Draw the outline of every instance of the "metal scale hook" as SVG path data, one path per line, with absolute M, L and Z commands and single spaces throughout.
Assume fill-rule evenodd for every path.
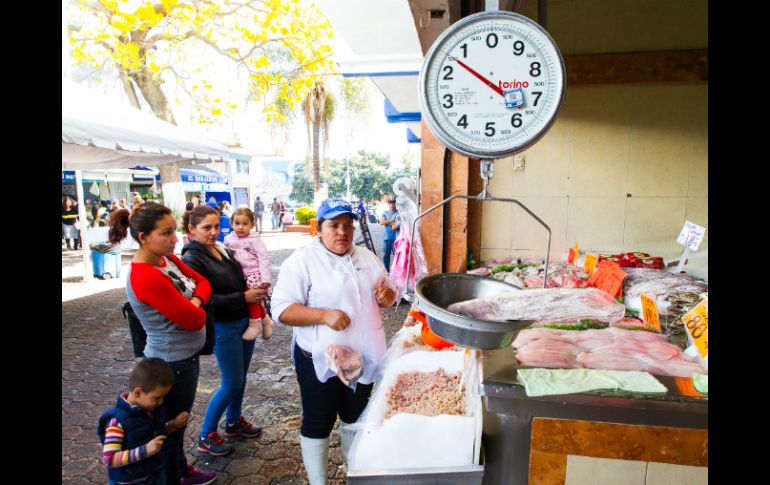
M 411 226 L 410 241 L 407 252 L 407 260 L 406 285 L 402 297 L 412 303 L 414 295 L 409 293 L 409 284 L 412 261 L 411 252 L 413 247 L 415 230 L 418 221 L 429 213 L 455 199 L 475 200 L 484 201 L 496 201 L 512 203 L 517 205 L 544 227 L 548 233 L 547 244 L 544 261 L 543 288 L 545 288 L 548 274 L 551 239 L 551 228 L 518 200 L 505 198 L 497 198 L 492 196 L 488 190 L 489 181 L 494 175 L 494 160 L 490 159 L 480 159 L 480 175 L 483 181 L 483 190 L 479 195 L 475 196 L 459 194 L 452 195 L 441 202 L 431 207 L 414 219 Z M 400 297 L 399 302 L 396 307 L 396 311 L 400 305 Z

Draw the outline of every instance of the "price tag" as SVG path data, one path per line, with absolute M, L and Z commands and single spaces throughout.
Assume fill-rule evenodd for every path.
M 700 355 L 704 359 L 708 357 L 708 300 L 705 299 L 681 318 L 689 335 L 699 351 Z
M 598 260 L 598 257 L 595 255 L 590 253 L 586 253 L 584 262 L 584 266 L 588 273 L 590 274 L 595 273 Z
M 681 245 L 693 251 L 697 251 L 702 241 L 705 234 L 706 228 L 703 227 L 688 221 L 686 221 L 676 241 Z
M 577 240 L 574 248 L 569 248 L 568 253 L 567 259 L 567 263 L 570 264 L 574 265 L 577 261 L 579 254 Z
M 622 288 L 622 282 L 627 274 L 622 270 L 618 264 L 605 260 L 601 260 L 598 265 L 598 269 L 592 274 L 587 283 L 588 287 L 595 287 L 604 291 L 616 298 L 621 296 Z
M 653 325 L 659 334 L 661 330 L 659 319 L 659 314 L 657 308 L 656 301 L 644 294 L 641 294 L 642 307 L 643 311 L 643 320 L 647 323 Z

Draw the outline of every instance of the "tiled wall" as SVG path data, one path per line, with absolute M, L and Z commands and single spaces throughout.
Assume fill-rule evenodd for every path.
M 708 430 L 630 425 L 544 418 L 533 418 L 528 484 L 533 485 L 706 485 L 708 481 Z
M 707 45 L 708 29 L 708 0 L 548 0 L 548 30 L 564 55 L 693 49 L 703 48 Z M 523 14 L 536 20 L 538 16 L 538 1 L 524 2 Z
M 550 131 L 536 144 L 525 152 L 524 171 L 513 171 L 513 157 L 496 161 L 490 191 L 494 196 L 516 198 L 550 226 L 552 231 L 551 258 L 557 258 L 577 241 L 581 250 L 602 252 L 643 251 L 669 258 L 678 257 L 682 250 L 675 240 L 686 220 L 708 227 L 708 125 L 707 108 L 708 86 L 704 84 L 679 85 L 579 86 L 568 88 L 562 109 Z M 513 205 L 495 202 L 483 205 L 482 226 L 482 260 L 508 256 L 544 256 L 547 233 L 521 209 Z M 708 230 L 700 250 L 708 247 Z

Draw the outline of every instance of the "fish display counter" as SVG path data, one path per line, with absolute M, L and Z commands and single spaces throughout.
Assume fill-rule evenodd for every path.
M 518 365 L 513 346 L 482 352 L 481 390 L 483 405 L 483 422 L 482 443 L 485 459 L 483 485 L 507 484 L 528 485 L 565 483 L 568 477 L 577 483 L 597 483 L 600 479 L 595 475 L 585 482 L 580 481 L 580 475 L 601 473 L 609 475 L 614 473 L 623 478 L 624 483 L 649 483 L 650 474 L 676 474 L 690 476 L 700 484 L 707 475 L 708 457 L 708 397 L 696 390 L 691 377 L 653 376 L 663 386 L 655 392 L 607 390 L 565 394 L 530 396 L 523 378 L 526 367 Z M 634 481 L 633 474 L 639 475 L 639 481 Z

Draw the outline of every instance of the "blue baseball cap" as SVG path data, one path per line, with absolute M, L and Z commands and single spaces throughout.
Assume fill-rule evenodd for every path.
M 322 218 L 324 220 L 333 219 L 344 214 L 350 214 L 354 220 L 358 220 L 358 216 L 353 209 L 350 203 L 342 199 L 330 198 L 331 199 L 326 199 L 322 202 L 317 211 L 317 219 L 319 222 Z

